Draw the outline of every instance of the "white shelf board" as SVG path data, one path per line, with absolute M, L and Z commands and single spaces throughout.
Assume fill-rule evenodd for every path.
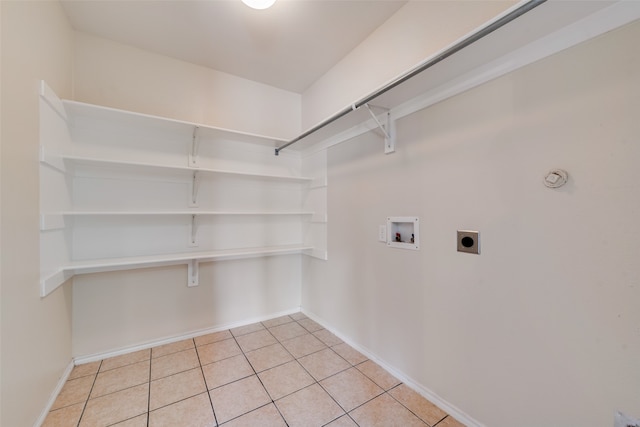
M 44 213 L 40 215 L 40 231 L 60 229 L 65 227 L 64 217 L 86 217 L 111 216 L 115 217 L 130 216 L 181 216 L 185 215 L 206 216 L 309 216 L 313 217 L 316 212 L 299 211 L 215 211 L 178 210 L 174 211 L 69 211 L 53 213 Z
M 116 123 L 128 124 L 145 128 L 152 128 L 169 131 L 183 131 L 191 133 L 195 127 L 199 127 L 199 132 L 213 137 L 235 140 L 274 147 L 286 141 L 281 138 L 260 135 L 195 123 L 140 113 L 68 100 L 61 100 L 64 106 L 68 116 L 72 120 L 77 117 L 83 117 Z
M 41 280 L 41 297 L 46 296 L 67 280 L 71 278 L 73 275 L 154 267 L 173 265 L 187 264 L 192 261 L 207 262 L 270 256 L 309 253 L 313 252 L 313 247 L 302 245 L 289 245 L 285 246 L 233 249 L 212 251 L 187 252 L 155 255 L 115 258 L 95 259 L 71 262 L 63 266 L 53 274 Z
M 111 167 L 120 167 L 138 169 L 153 169 L 158 170 L 162 169 L 175 171 L 196 172 L 215 174 L 223 174 L 247 177 L 265 179 L 299 182 L 311 182 L 314 178 L 296 176 L 264 174 L 217 169 L 187 167 L 189 166 L 166 165 L 149 163 L 104 159 L 66 155 L 61 155 L 60 158 L 66 163 L 73 165 L 77 165 Z M 45 159 L 50 159 L 50 155 Z

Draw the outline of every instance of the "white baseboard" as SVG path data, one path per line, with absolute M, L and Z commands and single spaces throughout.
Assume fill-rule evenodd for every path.
M 302 309 L 301 312 L 331 332 L 343 341 L 376 363 L 410 388 L 418 393 L 451 416 L 468 427 L 485 427 L 485 425 L 476 420 L 449 402 L 439 396 L 434 392 L 418 382 L 414 380 L 403 372 L 392 366 L 387 363 L 373 352 L 366 348 L 352 341 L 332 328 L 327 326 L 326 322 L 314 314 Z
M 183 334 L 171 336 L 154 340 L 142 342 L 137 344 L 93 354 L 76 356 L 74 359 L 75 365 L 83 364 L 93 362 L 142 350 L 199 336 L 222 331 L 255 323 L 286 315 L 300 312 L 300 307 L 296 308 L 274 313 L 245 320 L 238 322 L 234 322 L 214 327 L 192 331 Z
M 68 364 L 63 373 L 59 379 L 47 402 L 40 415 L 34 424 L 34 427 L 40 427 L 44 422 L 48 414 L 59 394 L 69 377 L 75 365 L 72 359 Z

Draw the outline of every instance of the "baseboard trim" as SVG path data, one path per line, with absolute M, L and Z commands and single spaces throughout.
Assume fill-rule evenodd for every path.
M 282 316 L 296 313 L 301 311 L 299 307 L 282 311 L 263 316 L 260 316 L 237 322 L 232 322 L 214 327 L 191 331 L 186 333 L 143 342 L 137 344 L 97 353 L 85 355 L 75 356 L 74 361 L 75 365 L 88 363 L 147 349 L 161 345 L 168 344 L 186 339 L 194 338 L 198 336 L 204 335 L 238 327 L 244 326 Z
M 301 312 L 331 332 L 343 341 L 382 367 L 410 388 L 424 397 L 454 418 L 468 427 L 487 427 L 473 418 L 423 385 L 413 379 L 401 371 L 387 363 L 368 348 L 359 345 L 329 326 L 323 319 L 301 308 Z
M 65 369 L 58 381 L 47 402 L 40 415 L 34 424 L 34 427 L 40 427 L 44 422 L 49 412 L 53 406 L 57 398 L 63 387 L 67 381 L 75 365 L 73 360 L 71 360 Z

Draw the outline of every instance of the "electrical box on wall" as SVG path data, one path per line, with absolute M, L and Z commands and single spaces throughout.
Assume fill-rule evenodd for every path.
M 415 250 L 419 250 L 419 218 L 415 217 L 387 217 L 387 246 L 397 248 Z

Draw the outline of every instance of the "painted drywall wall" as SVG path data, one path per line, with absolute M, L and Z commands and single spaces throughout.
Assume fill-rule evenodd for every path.
M 214 126 L 286 139 L 291 138 L 300 132 L 300 109 L 301 95 L 224 73 L 79 32 L 75 33 L 74 82 L 74 100 Z
M 32 426 L 41 414 L 60 377 L 71 360 L 71 292 L 68 284 L 45 299 L 39 297 L 38 257 L 39 251 L 39 198 L 38 194 L 39 110 L 38 83 L 43 78 L 60 94 L 71 97 L 72 32 L 59 3 L 46 1 L 1 1 L 2 21 L 2 77 L 2 125 L 1 129 L 2 153 L 1 179 L 2 219 L 1 227 L 2 265 L 1 329 L 2 349 L 2 416 L 0 424 L 4 426 Z
M 302 99 L 302 128 L 307 129 L 362 98 L 456 41 L 518 2 L 511 1 L 410 1 L 375 31 L 362 43 L 339 62 L 320 79 L 304 92 Z
M 640 171 L 635 164 L 640 155 L 638 113 L 640 109 L 640 23 L 633 23 L 397 121 L 397 153 L 384 155 L 377 135 L 368 134 L 328 150 L 329 262 L 306 259 L 303 271 L 302 307 L 415 382 L 486 426 L 611 426 L 615 409 L 639 416 L 640 371 L 637 358 L 640 353 L 640 267 L 636 243 L 640 234 Z M 378 227 L 389 216 L 418 215 L 422 249 L 415 251 L 388 248 L 377 241 Z M 480 230 L 481 255 L 456 253 L 457 229 Z M 548 170 L 563 167 L 571 175 L 567 186 L 548 190 L 541 181 Z
M 218 327 L 265 318 L 275 314 L 296 309 L 300 304 L 300 255 L 291 255 L 200 264 L 200 286 L 190 288 L 186 286 L 187 266 L 146 269 L 74 277 L 74 317 L 73 350 L 75 356 L 88 356 L 109 352 Z

